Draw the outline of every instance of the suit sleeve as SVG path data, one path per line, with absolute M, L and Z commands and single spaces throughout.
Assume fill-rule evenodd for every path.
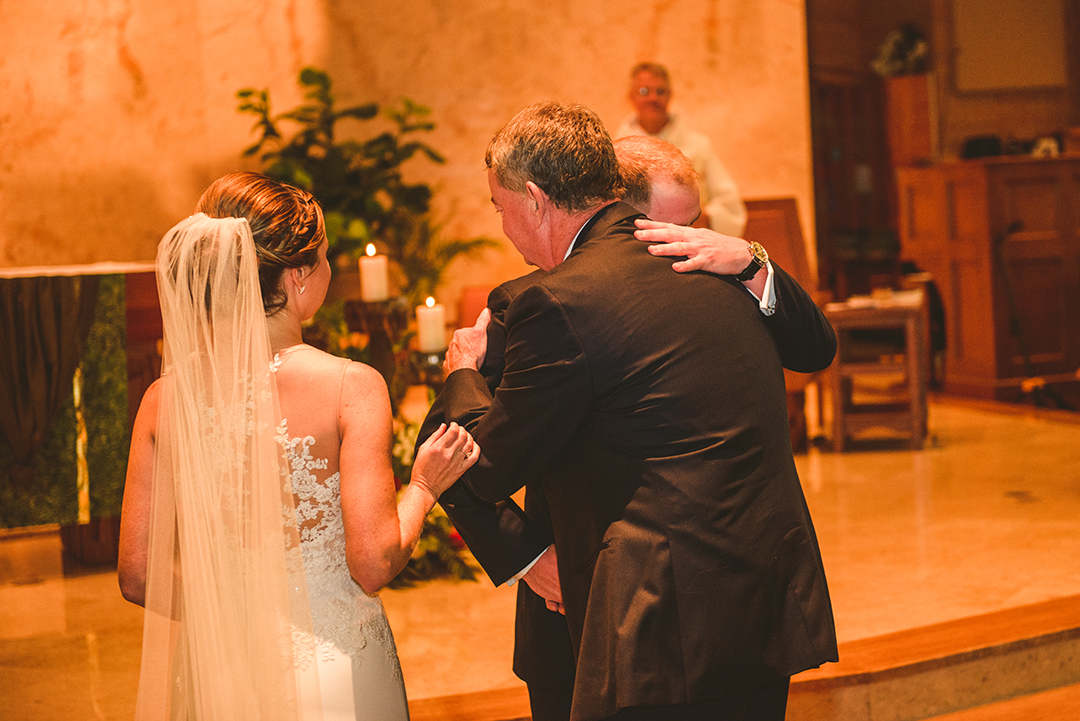
M 445 417 L 469 428 L 481 448 L 481 458 L 463 477 L 476 495 L 491 502 L 505 499 L 539 474 L 559 453 L 583 421 L 591 404 L 592 388 L 587 358 L 573 326 L 563 307 L 541 283 L 522 292 L 511 305 L 506 314 L 507 339 L 506 364 L 502 383 L 492 396 L 480 373 L 467 369 L 455 371 L 447 378 L 444 390 Z
M 774 278 L 774 291 L 776 295 L 776 312 L 771 316 L 762 316 L 765 324 L 773 338 L 784 367 L 797 372 L 808 373 L 823 370 L 831 364 L 837 350 L 837 342 L 834 330 L 823 312 L 804 289 L 786 272 L 773 262 Z
M 521 571 L 549 546 L 551 540 L 528 517 L 512 499 L 495 503 L 482 500 L 473 494 L 464 483 L 457 483 L 441 495 L 439 502 L 472 553 L 494 584 L 498 586 Z M 502 378 L 503 356 L 506 340 L 503 316 L 510 297 L 500 288 L 496 288 L 489 297 L 488 306 L 492 311 L 492 318 L 488 331 L 488 353 L 481 374 L 487 387 L 493 390 Z M 421 426 L 417 441 L 417 449 L 446 420 L 443 408 L 443 393 L 439 393 Z

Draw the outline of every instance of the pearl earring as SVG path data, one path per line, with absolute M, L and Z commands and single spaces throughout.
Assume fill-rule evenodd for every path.
M 299 293 L 302 294 L 305 292 L 306 288 L 307 287 L 302 285 L 299 289 Z

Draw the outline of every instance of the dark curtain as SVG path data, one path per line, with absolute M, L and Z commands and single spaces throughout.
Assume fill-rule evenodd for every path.
M 98 290 L 98 276 L 54 277 L 0 279 L 0 429 L 13 453 L 12 482 L 24 490 L 34 484 L 33 455 L 44 439 L 55 415 L 72 393 L 72 378 L 81 358 L 94 316 Z

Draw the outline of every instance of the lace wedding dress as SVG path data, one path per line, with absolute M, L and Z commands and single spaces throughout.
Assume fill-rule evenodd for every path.
M 194 215 L 175 225 L 158 246 L 157 279 L 164 329 L 163 376 L 155 386 L 159 395 L 152 473 L 148 491 L 144 631 L 136 720 L 206 721 L 220 719 L 231 721 L 399 721 L 409 716 L 394 642 L 380 601 L 354 584 L 347 567 L 339 484 L 340 437 L 338 423 L 342 381 L 350 362 L 299 344 L 272 356 L 259 283 L 257 253 L 247 220 Z
M 285 452 L 296 509 L 314 636 L 314 660 L 321 692 L 322 717 L 325 721 L 352 720 L 391 721 L 408 718 L 407 701 L 393 637 L 380 598 L 367 596 L 351 576 L 346 561 L 345 539 L 340 499 L 338 463 L 340 442 L 337 422 L 342 380 L 349 362 L 304 345 L 283 350 L 275 356 L 274 366 L 283 418 L 275 435 Z

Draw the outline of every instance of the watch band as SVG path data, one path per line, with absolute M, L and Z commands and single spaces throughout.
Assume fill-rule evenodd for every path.
M 749 250 L 751 254 L 751 260 L 749 265 L 740 273 L 734 276 L 735 280 L 742 282 L 750 281 L 768 262 L 768 255 L 764 248 L 757 242 L 749 241 Z

